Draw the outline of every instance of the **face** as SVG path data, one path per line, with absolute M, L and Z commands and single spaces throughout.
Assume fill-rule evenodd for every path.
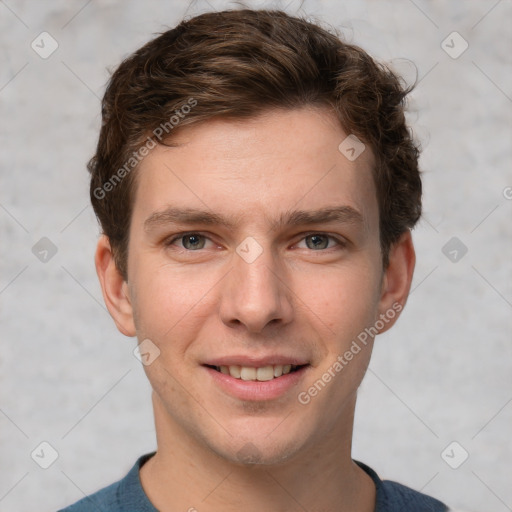
M 266 113 L 250 120 L 237 121 L 217 119 L 182 129 L 173 141 L 176 147 L 156 146 L 140 165 L 128 249 L 128 282 L 123 284 L 127 305 L 122 315 L 113 313 L 121 330 L 148 342 L 155 361 L 144 367 L 153 388 L 156 418 L 180 435 L 229 461 L 283 462 L 326 441 L 331 433 L 350 430 L 356 391 L 368 365 L 372 343 L 353 342 L 393 306 L 388 277 L 382 268 L 379 235 L 379 215 L 372 173 L 373 157 L 369 148 L 352 162 L 337 148 L 347 136 L 329 111 L 319 108 Z

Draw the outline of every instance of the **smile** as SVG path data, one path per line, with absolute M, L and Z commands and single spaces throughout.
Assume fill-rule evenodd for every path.
M 208 366 L 223 374 L 228 375 L 234 378 L 245 381 L 261 381 L 259 382 L 269 381 L 298 370 L 302 365 L 284 364 L 286 365 L 268 365 L 256 368 L 254 367 L 234 365 L 226 366 Z

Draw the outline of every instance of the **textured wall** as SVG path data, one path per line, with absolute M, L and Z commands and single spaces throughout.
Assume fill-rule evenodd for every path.
M 397 326 L 377 340 L 372 363 L 361 388 L 354 436 L 354 457 L 371 465 L 385 478 L 394 479 L 469 511 L 502 512 L 512 509 L 511 465 L 512 389 L 512 257 L 512 196 L 511 151 L 512 89 L 511 37 L 512 5 L 510 1 L 334 1 L 304 1 L 303 10 L 340 28 L 347 37 L 381 59 L 389 60 L 411 80 L 418 69 L 419 84 L 412 97 L 410 121 L 423 146 L 425 216 L 415 232 L 418 259 L 410 302 Z M 92 153 L 99 128 L 99 103 L 110 68 L 157 32 L 175 24 L 184 15 L 212 9 L 207 3 L 176 0 L 129 1 L 83 0 L 42 2 L 9 0 L 0 2 L 1 57 L 0 75 L 1 161 L 0 214 L 1 235 L 0 314 L 2 332 L 0 358 L 0 511 L 54 510 L 123 476 L 139 455 L 155 448 L 149 385 L 132 351 L 136 342 L 119 334 L 105 309 L 92 262 L 98 228 L 88 201 L 86 161 Z M 295 13 L 300 2 L 290 1 L 288 10 Z M 51 463 L 54 449 L 58 458 L 47 470 L 39 466 Z M 210 1 L 215 10 L 230 4 Z

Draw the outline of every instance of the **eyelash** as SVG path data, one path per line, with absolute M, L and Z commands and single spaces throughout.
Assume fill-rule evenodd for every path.
M 347 242 L 337 237 L 321 232 L 308 232 L 310 233 L 305 233 L 299 241 L 300 242 L 306 238 L 316 235 L 319 235 L 335 241 L 338 245 L 338 249 L 341 249 L 347 247 Z M 206 239 L 212 241 L 209 237 L 199 232 L 185 232 L 179 233 L 175 235 L 164 243 L 168 247 L 172 246 L 175 241 L 182 239 L 187 236 L 197 235 Z M 184 252 L 199 252 L 204 249 L 190 250 L 182 247 L 178 249 Z M 312 252 L 326 252 L 334 248 L 332 247 L 330 248 L 321 249 L 314 251 L 316 250 L 309 250 Z

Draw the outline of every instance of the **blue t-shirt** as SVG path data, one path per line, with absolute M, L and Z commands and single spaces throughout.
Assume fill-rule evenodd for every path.
M 139 475 L 139 470 L 146 461 L 153 456 L 155 452 L 140 457 L 126 476 L 119 481 L 97 492 L 58 512 L 159 512 L 149 500 L 142 487 Z M 381 481 L 377 474 L 365 464 L 355 461 L 372 479 L 376 487 L 376 505 L 375 512 L 447 512 L 449 508 L 437 500 L 392 481 Z

